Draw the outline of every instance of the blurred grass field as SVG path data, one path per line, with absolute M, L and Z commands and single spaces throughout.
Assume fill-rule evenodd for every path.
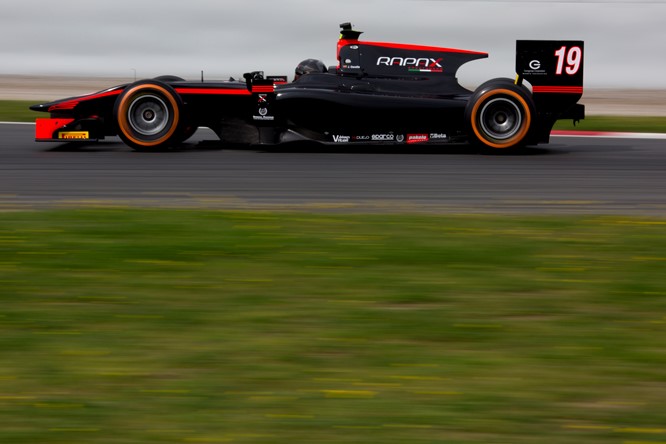
M 48 117 L 48 114 L 38 113 L 30 110 L 29 107 L 30 106 L 41 102 L 37 101 L 29 101 L 7 100 L 0 100 L 0 122 L 34 122 L 36 118 L 44 117 Z
M 0 442 L 7 443 L 546 443 L 666 443 L 666 219 L 589 216 L 569 217 L 330 215 L 197 211 L 83 209 L 66 211 L 0 213 L 0 269 L 2 310 L 0 316 Z
M 570 120 L 562 120 L 555 123 L 554 130 L 560 130 L 604 131 L 617 132 L 656 133 L 666 133 L 666 117 L 634 116 L 588 116 L 576 125 Z

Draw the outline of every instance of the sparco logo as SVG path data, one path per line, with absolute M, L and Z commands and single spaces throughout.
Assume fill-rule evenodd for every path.
M 395 57 L 390 57 L 385 56 L 377 58 L 377 65 L 411 67 L 421 68 L 425 69 L 442 68 L 442 66 L 439 62 L 443 60 L 442 58 L 436 59 L 431 58 Z
M 373 135 L 372 136 L 372 141 L 393 141 L 394 139 L 394 135 L 392 134 L 375 134 Z

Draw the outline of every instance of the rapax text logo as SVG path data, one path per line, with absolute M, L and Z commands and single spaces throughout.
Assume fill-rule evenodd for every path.
M 440 69 L 443 67 L 440 63 L 443 59 L 407 57 L 394 57 L 382 56 L 377 59 L 377 65 L 390 66 L 411 67 L 425 69 Z

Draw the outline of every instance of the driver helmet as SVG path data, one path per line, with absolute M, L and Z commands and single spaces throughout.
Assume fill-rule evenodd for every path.
M 325 65 L 322 61 L 315 59 L 306 59 L 298 64 L 295 70 L 295 75 L 294 80 L 296 80 L 303 75 L 314 72 L 321 73 L 327 72 L 327 69 Z

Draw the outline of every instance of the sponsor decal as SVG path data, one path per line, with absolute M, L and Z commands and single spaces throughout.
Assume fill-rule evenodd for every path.
M 253 115 L 253 120 L 258 121 L 271 121 L 275 120 L 274 116 L 269 115 L 269 109 L 268 111 L 269 102 L 267 94 L 257 94 L 257 111 L 258 115 Z
M 430 137 L 430 140 L 440 140 L 447 139 L 447 135 L 444 133 L 431 133 L 429 137 Z
M 61 139 L 89 139 L 89 132 L 87 131 L 69 131 L 65 132 L 61 132 L 58 134 L 58 138 Z
M 374 134 L 370 137 L 372 141 L 394 141 L 396 137 L 392 134 Z
M 547 75 L 546 69 L 542 69 L 542 64 L 540 60 L 533 60 L 528 63 L 529 70 L 528 68 L 523 71 L 523 75 L 536 76 L 534 75 L 543 76 Z
M 352 140 L 361 141 L 366 141 L 370 140 L 370 136 L 366 135 L 361 135 L 359 136 L 354 136 L 353 135 Z
M 443 67 L 440 63 L 443 59 L 407 57 L 393 57 L 383 56 L 378 58 L 376 64 L 377 66 L 402 67 L 407 67 L 409 72 L 443 72 Z
M 333 135 L 333 141 L 336 143 L 346 143 L 350 142 L 351 137 L 350 136 L 342 135 Z
M 396 141 L 400 143 L 404 142 L 405 138 L 405 136 L 403 135 L 400 135 L 396 136 Z
M 407 143 L 409 144 L 424 143 L 429 141 L 429 135 L 427 134 L 408 134 L 407 137 Z
M 288 81 L 287 76 L 267 76 L 267 80 L 271 80 L 272 81 L 276 84 L 281 84 L 288 83 Z

